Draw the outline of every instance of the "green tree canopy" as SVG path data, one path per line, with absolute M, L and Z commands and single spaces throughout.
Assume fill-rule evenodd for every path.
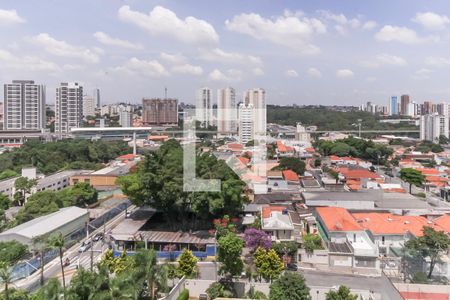
M 320 236 L 316 234 L 306 234 L 302 236 L 303 244 L 303 246 L 307 252 L 312 252 L 317 249 L 323 249 L 322 242 L 322 240 Z
M 196 276 L 197 272 L 197 265 L 198 259 L 193 255 L 192 251 L 191 251 L 186 248 L 181 254 L 178 259 L 178 265 L 177 272 L 180 277 L 185 276 L 188 278 L 192 278 Z
M 283 271 L 284 270 L 284 266 L 282 261 L 274 249 L 266 250 L 262 247 L 258 247 L 253 256 L 254 257 L 254 261 L 256 268 L 258 274 L 268 282 L 272 282 L 273 280 L 278 278 Z
M 348 287 L 341 285 L 337 291 L 332 290 L 327 293 L 326 296 L 326 300 L 357 300 L 359 296 L 351 294 L 350 290 Z
M 447 234 L 441 231 L 436 231 L 433 227 L 424 226 L 423 229 L 423 236 L 407 241 L 405 245 L 406 249 L 411 251 L 416 252 L 424 259 L 429 258 L 430 260 L 429 270 L 428 274 L 428 278 L 431 278 L 434 268 L 437 262 L 439 262 L 441 255 L 447 252 L 450 245 L 450 239 Z
M 420 187 L 423 183 L 425 178 L 424 177 L 421 172 L 412 168 L 402 168 L 400 172 L 400 178 L 404 181 L 408 183 L 409 183 L 409 191 L 411 194 L 412 190 L 412 185 L 414 185 Z
M 244 244 L 244 241 L 239 238 L 236 234 L 229 232 L 220 238 L 217 242 L 218 247 L 217 251 L 218 257 L 218 261 L 222 263 L 220 269 L 221 274 L 228 276 L 237 276 L 241 274 L 243 270 L 244 265 L 241 257 Z
M 309 292 L 309 288 L 306 284 L 304 277 L 300 274 L 295 272 L 286 272 L 282 275 L 270 285 L 270 289 L 269 300 L 307 300 L 311 299 Z
M 286 170 L 288 169 L 293 171 L 299 175 L 303 175 L 305 170 L 305 162 L 295 157 L 284 157 L 280 159 L 279 164 L 276 168 L 277 169 L 282 170 Z

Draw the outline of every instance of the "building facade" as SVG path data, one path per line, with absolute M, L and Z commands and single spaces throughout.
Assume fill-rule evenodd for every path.
M 196 94 L 196 120 L 200 122 L 200 127 L 206 128 L 213 125 L 212 101 L 212 93 L 211 89 L 205 87 L 198 90 Z
M 121 127 L 132 127 L 133 118 L 132 117 L 132 113 L 127 111 L 121 111 L 119 114 L 119 123 Z
M 254 115 L 254 130 L 257 135 L 265 135 L 267 126 L 266 125 L 267 121 L 266 110 L 266 97 L 265 90 L 261 88 L 258 88 L 249 90 L 244 93 L 244 101 L 245 105 L 250 104 L 253 108 L 255 110 Z
M 143 99 L 143 121 L 144 125 L 178 125 L 178 99 L 157 99 Z
M 96 114 L 96 101 L 95 97 L 88 95 L 84 95 L 83 98 L 83 108 L 82 106 L 83 113 L 83 117 L 86 118 L 88 116 L 95 116 Z
M 239 141 L 244 144 L 252 140 L 253 140 L 254 132 L 254 125 L 255 113 L 254 108 L 252 104 L 248 104 L 242 103 L 239 106 Z
M 410 99 L 409 95 L 401 95 L 400 113 L 402 115 L 408 115 L 409 109 Z
M 219 134 L 229 134 L 235 132 L 237 128 L 236 124 L 237 118 L 237 110 L 236 105 L 235 90 L 231 86 L 226 88 L 220 89 L 217 92 L 217 129 Z
M 45 105 L 45 86 L 36 84 L 30 80 L 13 80 L 11 84 L 4 84 L 4 101 L 3 108 L 4 130 L 40 130 L 44 129 L 46 124 Z
M 72 82 L 70 83 L 61 83 L 59 87 L 56 90 L 56 98 L 55 121 L 55 133 L 69 133 L 71 128 L 77 128 L 81 126 L 83 115 L 83 87 L 76 82 Z
M 390 115 L 398 115 L 398 100 L 397 96 L 391 96 L 389 104 L 389 111 Z
M 420 139 L 435 142 L 435 143 L 439 142 L 439 138 L 441 135 L 449 138 L 449 119 L 448 115 L 441 115 L 434 113 L 435 114 L 422 115 L 420 119 Z

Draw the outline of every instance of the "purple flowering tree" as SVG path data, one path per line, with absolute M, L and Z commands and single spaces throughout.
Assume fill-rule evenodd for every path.
M 266 250 L 271 248 L 272 243 L 271 238 L 268 234 L 261 230 L 259 230 L 255 228 L 249 228 L 245 230 L 244 234 L 244 238 L 246 245 L 246 247 L 250 249 L 251 252 L 253 252 L 259 247 L 261 247 Z

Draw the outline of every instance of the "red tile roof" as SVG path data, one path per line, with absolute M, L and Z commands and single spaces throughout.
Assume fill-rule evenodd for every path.
M 270 206 L 266 207 L 263 207 L 262 210 L 262 218 L 268 218 L 270 217 L 272 212 L 281 212 L 286 209 L 286 206 Z
M 434 223 L 442 228 L 445 232 L 450 233 L 450 214 L 446 214 L 434 220 Z
M 374 179 L 379 179 L 382 177 L 376 173 L 370 171 L 365 169 L 352 169 L 342 170 L 345 168 L 342 168 L 339 170 L 346 179 L 359 179 L 363 178 Z
M 416 170 L 421 172 L 424 175 L 438 175 L 443 173 L 438 170 L 433 168 L 416 168 Z
M 406 292 L 404 291 L 400 293 L 404 300 L 448 300 L 450 296 L 449 294 L 443 293 L 437 293 L 417 292 Z
M 358 224 L 351 214 L 344 208 L 336 207 L 317 207 L 316 210 L 318 214 L 325 224 L 324 224 L 329 231 L 363 231 L 362 227 Z
M 238 158 L 241 162 L 242 164 L 247 165 L 250 163 L 250 159 L 246 157 L 242 157 L 242 156 Z
M 294 171 L 290 170 L 284 170 L 283 172 L 283 176 L 285 180 L 290 181 L 294 181 L 298 182 L 299 181 L 299 177 Z
M 294 151 L 294 148 L 289 146 L 285 146 L 283 142 L 281 141 L 277 141 L 277 147 L 279 152 L 290 152 Z
M 366 229 L 370 230 L 374 234 L 389 234 L 402 235 L 408 231 L 416 236 L 422 236 L 423 234 L 422 230 L 424 226 L 432 226 L 437 230 L 442 231 L 442 228 L 434 223 L 421 216 L 408 216 L 396 215 L 389 213 L 352 213 L 353 217 L 357 220 L 359 225 Z
M 127 154 L 120 156 L 116 159 L 123 160 L 131 160 L 135 158 L 136 156 L 133 154 Z

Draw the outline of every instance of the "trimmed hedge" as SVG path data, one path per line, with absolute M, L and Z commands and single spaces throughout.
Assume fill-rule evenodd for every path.
M 184 289 L 179 295 L 177 298 L 177 300 L 188 300 L 189 298 L 189 291 L 188 289 Z

